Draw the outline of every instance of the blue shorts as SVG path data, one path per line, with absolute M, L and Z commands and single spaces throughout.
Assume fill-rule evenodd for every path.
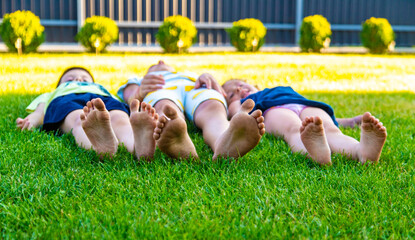
M 103 96 L 95 94 L 87 93 L 83 93 L 79 94 L 70 94 L 63 96 L 57 98 L 52 101 L 47 108 L 44 118 L 44 122 L 41 130 L 50 131 L 54 131 L 58 130 L 61 125 L 68 114 L 76 110 L 82 109 L 86 106 L 87 102 L 95 98 L 100 98 L 104 103 L 108 111 L 115 110 L 120 110 L 125 112 L 129 115 L 130 112 L 127 104 L 121 102 L 117 100 L 112 97 Z

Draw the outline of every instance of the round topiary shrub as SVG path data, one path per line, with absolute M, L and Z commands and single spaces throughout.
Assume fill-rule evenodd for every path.
M 13 13 L 7 14 L 4 15 L 2 24 L 0 26 L 0 30 L 1 36 L 4 42 L 8 48 L 10 52 L 17 52 L 19 47 L 23 53 L 35 52 L 40 45 L 44 42 L 45 38 L 44 31 L 44 27 L 41 25 L 40 20 L 36 15 L 29 11 L 20 11 L 20 10 Z
M 265 41 L 266 29 L 260 20 L 252 18 L 248 18 L 246 19 L 242 19 L 238 21 L 234 22 L 232 27 L 225 30 L 229 33 L 231 43 L 238 51 L 245 52 L 251 51 L 254 52 L 259 50 Z
M 101 16 L 93 16 L 86 19 L 84 26 L 80 30 L 76 36 L 75 39 L 91 52 L 100 52 L 105 51 L 106 47 L 110 45 L 116 41 L 118 37 L 119 30 L 115 22 L 111 19 L 107 17 Z
M 299 43 L 300 47 L 303 52 L 320 52 L 324 48 L 328 48 L 330 44 L 330 39 L 332 34 L 331 29 L 330 23 L 328 22 L 326 18 L 320 15 L 309 16 L 304 18 L 301 26 L 300 33 L 300 39 Z
M 376 18 L 372 17 L 366 20 L 362 25 L 362 30 L 360 36 L 364 47 L 368 48 L 370 52 L 376 54 L 385 53 L 389 49 L 395 45 L 394 38 L 395 40 L 395 35 L 393 30 L 390 24 L 387 19 L 383 18 Z
M 160 26 L 156 35 L 156 38 L 162 48 L 168 53 L 177 53 L 182 51 L 186 51 L 189 47 L 195 43 L 197 39 L 197 32 L 196 28 L 193 23 L 189 18 L 180 15 L 176 15 L 165 18 L 163 24 Z

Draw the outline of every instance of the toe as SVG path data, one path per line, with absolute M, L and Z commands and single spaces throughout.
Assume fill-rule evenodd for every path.
M 89 109 L 90 110 L 92 110 L 93 106 L 91 101 L 88 101 L 86 105 Z
M 164 128 L 164 125 L 166 125 L 162 122 L 158 121 L 156 125 L 158 128 Z
M 256 110 L 250 115 L 255 118 L 260 118 L 258 117 L 262 116 L 262 111 L 260 110 Z
M 166 105 L 163 109 L 164 114 L 169 118 L 172 119 L 174 119 L 178 117 L 177 111 L 171 106 L 170 105 Z
M 241 107 L 241 111 L 245 112 L 249 113 L 248 112 L 252 111 L 253 107 L 254 109 L 255 103 L 252 99 L 248 99 L 245 101 L 244 102 Z
M 150 113 L 151 107 L 149 104 L 146 104 L 145 107 L 145 111 L 148 113 Z
M 144 112 L 149 111 L 147 110 L 149 105 L 147 103 L 143 102 L 141 104 L 141 111 Z
M 366 112 L 363 114 L 362 121 L 365 122 L 369 122 L 371 118 L 372 115 L 368 112 Z
M 158 121 L 158 123 L 162 123 L 163 124 L 167 123 L 167 118 L 165 116 L 161 116 Z
M 131 102 L 130 107 L 130 111 L 133 112 L 138 112 L 140 104 L 140 103 L 137 99 L 133 99 Z
M 105 110 L 105 105 L 103 101 L 101 100 L 103 99 L 97 98 L 92 100 L 93 104 L 95 107 L 96 108 L 100 111 L 105 111 L 106 109 Z
M 164 124 L 160 122 L 157 122 L 156 127 L 159 128 L 164 128 Z
M 89 109 L 86 105 L 83 109 L 84 114 L 87 115 L 89 113 Z
M 317 125 L 321 125 L 322 123 L 322 119 L 320 117 L 316 116 L 314 119 L 314 123 Z
M 261 116 L 257 118 L 257 122 L 260 123 L 264 122 L 264 118 L 265 117 Z

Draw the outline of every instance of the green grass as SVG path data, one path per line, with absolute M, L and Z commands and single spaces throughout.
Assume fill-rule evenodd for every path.
M 415 238 L 415 141 L 414 115 L 415 111 L 414 80 L 415 72 L 413 56 L 332 55 L 294 54 L 199 54 L 179 56 L 169 55 L 107 55 L 49 54 L 18 57 L 4 53 L 0 58 L 0 115 L 0 238 L 176 238 L 258 238 L 267 239 L 290 238 L 368 238 Z M 235 163 L 225 161 L 211 162 L 212 152 L 203 142 L 200 132 L 193 126 L 188 127 L 201 159 L 201 163 L 173 162 L 158 150 L 153 163 L 139 162 L 122 147 L 113 160 L 100 161 L 94 152 L 78 148 L 70 135 L 57 136 L 37 131 L 21 132 L 15 128 L 15 119 L 26 114 L 24 109 L 38 93 L 52 90 L 61 71 L 72 63 L 89 67 L 98 81 L 113 92 L 131 73 L 143 74 L 147 66 L 162 57 L 182 71 L 189 67 L 196 72 L 213 72 L 221 82 L 234 77 L 245 78 L 264 87 L 280 84 L 289 84 L 309 98 L 326 102 L 333 106 L 338 117 L 354 116 L 368 110 L 380 118 L 388 130 L 388 136 L 379 165 L 363 166 L 340 155 L 333 155 L 333 167 L 321 168 L 299 154 L 293 154 L 283 140 L 266 135 L 255 149 Z M 346 134 L 358 139 L 360 131 L 356 129 L 343 129 Z

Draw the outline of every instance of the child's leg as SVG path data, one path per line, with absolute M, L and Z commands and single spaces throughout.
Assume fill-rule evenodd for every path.
M 300 117 L 303 121 L 308 117 L 313 117 L 318 116 L 322 120 L 327 140 L 328 143 L 332 152 L 343 153 L 353 158 L 354 159 L 358 159 L 358 146 L 359 142 L 355 139 L 351 137 L 344 135 L 340 130 L 334 123 L 329 115 L 323 110 L 319 108 L 307 107 L 301 112 Z
M 316 162 L 320 164 L 331 164 L 331 153 L 324 134 L 324 131 L 321 120 L 315 119 L 309 119 L 303 124 L 298 115 L 289 109 L 281 108 L 275 108 L 268 110 L 265 116 L 265 127 L 267 132 L 275 136 L 283 137 L 291 148 L 293 152 L 308 153 L 308 156 Z
M 86 110 L 76 110 L 67 115 L 60 128 L 65 133 L 72 133 L 78 145 L 86 149 L 90 149 L 92 148 L 101 156 L 107 154 L 111 156 L 116 153 L 118 146 L 118 142 L 112 129 L 110 121 L 110 114 L 105 108 L 104 103 L 100 100 L 94 105 L 89 101 L 89 107 L 83 108 Z
M 198 156 L 194 145 L 189 136 L 187 132 L 187 125 L 185 121 L 183 113 L 180 110 L 172 101 L 168 100 L 161 100 L 156 103 L 154 107 L 159 115 L 160 116 L 157 122 L 156 127 L 154 131 L 154 138 L 160 150 L 168 155 L 173 158 L 184 158 L 186 159 L 191 157 L 198 158 Z
M 387 136 L 386 129 L 379 120 L 374 117 L 369 113 L 365 113 L 362 118 L 361 135 L 361 141 L 360 143 L 355 139 L 345 135 L 336 127 L 327 113 L 319 108 L 312 108 L 310 107 L 303 110 L 300 117 L 305 118 L 308 116 L 318 116 L 322 118 L 328 142 L 332 151 L 334 152 L 346 154 L 355 160 L 359 160 L 363 164 L 368 160 L 374 162 L 378 161 Z
M 381 122 L 369 113 L 367 112 L 362 116 L 361 134 L 359 148 L 359 161 L 363 164 L 368 160 L 373 161 L 371 162 L 378 163 L 387 135 L 386 129 Z
M 72 133 L 78 146 L 79 146 L 88 150 L 92 148 L 92 145 L 90 141 L 85 133 L 84 129 L 82 127 L 82 123 L 80 117 L 81 114 L 83 114 L 83 110 L 80 109 L 78 110 L 73 111 L 67 115 L 62 124 L 60 127 L 60 130 L 65 133 Z
M 243 103 L 241 111 L 236 114 L 229 123 L 227 116 L 226 109 L 220 101 L 214 100 L 206 100 L 197 107 L 194 116 L 195 125 L 202 130 L 205 142 L 211 147 L 214 152 L 213 160 L 220 156 L 224 157 L 237 158 L 244 155 L 257 145 L 262 135 L 265 133 L 262 114 L 260 111 L 254 111 L 251 115 L 247 114 L 254 108 L 254 102 L 250 100 Z
M 117 151 L 119 142 L 117 139 L 112 127 L 110 114 L 107 110 L 104 103 L 99 97 L 88 102 L 86 106 L 84 107 L 83 112 L 80 117 L 82 123 L 82 127 L 86 135 L 90 141 L 94 150 L 101 156 L 104 154 L 108 154 L 112 157 Z
M 357 126 L 360 126 L 362 122 L 362 119 L 363 115 L 359 115 L 352 118 L 336 118 L 336 120 L 340 126 L 347 128 L 353 128 Z
M 159 117 L 163 117 L 161 116 L 165 115 L 164 110 L 165 107 L 168 106 L 176 111 L 178 116 L 179 117 L 184 120 L 185 120 L 185 117 L 182 111 L 177 106 L 174 102 L 167 99 L 163 99 L 159 101 L 153 106 L 157 114 L 158 112 Z
M 195 125 L 202 130 L 203 138 L 206 144 L 208 144 L 211 149 L 215 152 L 215 145 L 216 141 L 225 130 L 229 127 L 229 123 L 226 110 L 223 104 L 216 100 L 207 100 L 199 105 L 195 111 L 194 118 Z
M 301 140 L 300 134 L 300 130 L 302 123 L 299 117 L 292 111 L 288 109 L 282 108 L 274 108 L 267 111 L 265 117 L 265 128 L 267 133 L 271 134 L 277 137 L 283 137 L 290 147 L 293 152 L 299 152 L 306 153 L 307 151 L 304 146 Z
M 110 119 L 111 125 L 115 135 L 118 140 L 119 144 L 123 144 L 130 153 L 134 153 L 134 143 L 133 130 L 130 122 L 130 118 L 128 114 L 126 112 L 119 110 L 113 110 L 109 111 L 110 115 Z

